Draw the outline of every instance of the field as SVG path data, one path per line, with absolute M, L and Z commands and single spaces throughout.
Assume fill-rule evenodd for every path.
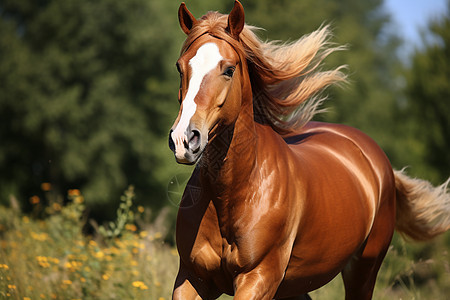
M 142 207 L 134 207 L 132 203 L 133 192 L 131 188 L 124 195 L 117 213 L 117 220 L 106 226 L 93 225 L 96 230 L 91 236 L 82 232 L 87 220 L 83 217 L 84 199 L 78 190 L 69 191 L 69 203 L 64 204 L 57 200 L 50 201 L 44 206 L 38 198 L 31 199 L 35 206 L 33 213 L 25 214 L 20 211 L 12 197 L 11 207 L 0 206 L 0 299 L 153 299 L 157 300 L 171 299 L 171 292 L 177 269 L 178 259 L 176 249 L 163 241 L 172 239 L 167 237 L 167 218 L 164 210 L 152 223 L 144 221 L 147 210 Z M 401 238 L 396 236 L 379 275 L 374 299 L 446 299 L 450 293 L 450 259 L 449 254 L 450 234 L 448 233 L 431 242 L 419 244 L 406 242 Z M 343 287 L 339 277 L 326 286 L 310 294 L 313 299 L 343 299 Z M 232 299 L 224 295 L 221 299 Z

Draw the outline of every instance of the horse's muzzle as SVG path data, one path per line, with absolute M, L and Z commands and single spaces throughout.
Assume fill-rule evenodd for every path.
M 173 130 L 170 131 L 169 136 L 169 147 L 174 153 L 176 159 L 178 163 L 191 165 L 196 163 L 201 155 L 202 149 L 201 139 L 201 134 L 199 130 L 195 129 L 188 129 L 185 133 L 185 135 L 183 139 L 174 140 L 173 135 Z

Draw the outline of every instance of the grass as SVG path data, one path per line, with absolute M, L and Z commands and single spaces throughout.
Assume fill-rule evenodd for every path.
M 449 240 L 450 234 L 446 234 L 427 244 L 407 243 L 400 236 L 395 235 L 377 278 L 373 299 L 381 300 L 404 299 L 412 300 L 427 299 L 434 300 L 447 299 L 450 294 L 450 259 L 448 251 Z M 327 285 L 309 294 L 314 299 L 343 299 L 344 289 L 341 277 L 339 275 Z
M 81 231 L 86 222 L 83 216 L 84 206 L 84 199 L 78 190 L 72 190 L 67 197 L 71 200 L 64 206 L 61 201 L 53 199 L 44 207 L 38 198 L 31 199 L 36 209 L 30 214 L 24 214 L 16 208 L 0 207 L 0 299 L 153 299 L 157 300 L 170 299 L 178 264 L 177 250 L 164 243 L 169 220 L 162 214 L 154 223 L 144 222 L 144 215 L 148 212 L 142 207 L 132 207 L 132 189 L 126 192 L 117 213 L 117 220 L 106 226 L 97 226 L 97 233 L 92 236 L 87 236 Z M 384 262 L 377 281 L 374 299 L 447 299 L 450 294 L 450 261 L 449 256 L 450 234 L 448 233 L 429 243 L 405 243 L 403 239 L 396 235 Z M 337 278 L 324 287 L 309 294 L 314 299 L 343 299 L 344 292 L 341 279 Z M 221 300 L 233 298 L 222 295 Z

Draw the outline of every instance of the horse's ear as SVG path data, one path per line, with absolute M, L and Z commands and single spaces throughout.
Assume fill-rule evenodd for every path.
M 226 30 L 236 39 L 238 39 L 240 34 L 244 27 L 245 19 L 244 10 L 242 5 L 239 1 L 235 0 L 234 6 L 228 17 L 228 25 Z
M 187 8 L 184 2 L 182 2 L 179 8 L 178 13 L 179 22 L 181 27 L 184 32 L 188 35 L 193 27 L 197 22 L 197 20 Z

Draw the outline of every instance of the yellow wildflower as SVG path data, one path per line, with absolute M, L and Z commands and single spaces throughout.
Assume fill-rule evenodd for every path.
M 83 247 L 85 246 L 85 241 L 81 240 L 77 240 L 76 243 L 78 246 Z
M 45 182 L 41 184 L 41 189 L 44 191 L 50 191 L 51 189 L 51 184 L 47 182 Z
M 70 280 L 63 280 L 63 284 L 66 285 L 71 285 L 72 283 L 72 281 Z
M 71 196 L 80 196 L 81 194 L 80 190 L 76 189 L 72 189 L 68 190 L 68 195 Z
M 141 231 L 139 234 L 139 236 L 142 238 L 146 238 L 144 237 L 148 236 L 148 232 L 146 231 Z
M 137 229 L 136 225 L 132 224 L 126 224 L 125 227 L 125 229 L 130 231 L 135 232 Z
M 84 201 L 84 197 L 82 196 L 77 196 L 74 198 L 74 202 L 77 204 L 82 204 Z
M 132 284 L 133 287 L 138 288 L 142 290 L 147 290 L 148 288 L 145 284 L 144 282 L 140 281 L 134 281 Z
M 8 287 L 10 289 L 16 289 L 16 285 L 9 284 Z
M 49 237 L 47 233 L 39 233 L 31 232 L 31 237 L 36 240 L 41 241 L 45 241 L 49 239 Z
M 23 300 L 30 300 L 32 299 L 28 297 L 24 297 Z
M 126 248 L 126 244 L 119 239 L 117 239 L 116 238 L 115 243 L 118 247 L 124 249 L 122 248 Z
M 52 204 L 52 206 L 55 211 L 60 211 L 62 208 L 61 204 L 60 204 L 56 202 Z
M 103 274 L 102 277 L 102 279 L 106 281 L 109 280 L 110 276 L 107 274 Z
M 0 269 L 2 269 L 2 268 L 6 270 L 9 270 L 9 266 L 5 264 L 0 264 Z
M 57 258 L 48 257 L 50 258 L 47 258 L 55 264 L 59 264 L 60 260 Z
M 50 266 L 49 262 L 48 261 L 47 257 L 43 256 L 37 256 L 36 259 L 37 260 L 39 265 L 44 268 L 49 268 Z
M 138 206 L 138 210 L 141 214 L 142 213 L 145 211 L 145 208 L 142 206 Z
M 101 259 L 105 256 L 104 252 L 100 251 L 98 251 L 94 253 L 94 256 L 99 259 Z
M 30 203 L 34 205 L 35 205 L 40 203 L 40 198 L 37 196 L 35 195 L 30 198 Z
M 109 249 L 110 254 L 114 254 L 116 255 L 120 254 L 120 250 L 116 247 L 115 248 L 114 246 Z

